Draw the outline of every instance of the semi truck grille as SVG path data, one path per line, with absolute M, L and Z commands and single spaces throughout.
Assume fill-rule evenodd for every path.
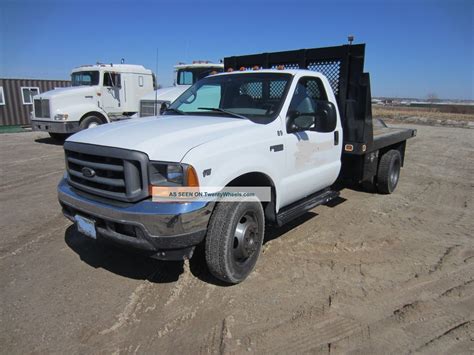
M 167 101 L 156 101 L 156 102 L 152 100 L 143 100 L 141 101 L 140 102 L 140 117 L 157 116 L 161 114 L 160 111 L 164 103 L 168 104 L 171 102 Z
M 149 195 L 148 190 L 148 185 L 147 170 L 148 158 L 144 153 L 122 149 L 70 142 L 66 142 L 64 145 L 66 160 L 66 164 L 68 175 L 68 181 L 72 186 L 91 194 L 122 201 L 129 202 L 134 202 L 145 198 Z
M 35 99 L 34 102 L 34 113 L 36 118 L 50 118 L 50 113 L 49 100 L 47 99 Z

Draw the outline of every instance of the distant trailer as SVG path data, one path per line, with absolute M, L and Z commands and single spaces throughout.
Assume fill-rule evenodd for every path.
M 0 78 L 0 126 L 15 125 L 30 125 L 29 115 L 33 110 L 33 96 L 57 88 L 66 87 L 70 86 L 70 80 L 54 80 L 32 79 L 14 79 Z

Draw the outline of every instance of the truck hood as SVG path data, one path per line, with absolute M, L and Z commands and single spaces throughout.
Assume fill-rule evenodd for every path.
M 103 125 L 79 132 L 70 137 L 67 141 L 126 149 L 144 152 L 149 156 L 150 160 L 157 160 L 175 162 L 181 161 L 187 152 L 197 146 L 229 134 L 237 132 L 241 133 L 246 130 L 258 129 L 259 125 L 248 120 L 218 116 L 180 116 L 163 116 L 151 118 L 147 117 L 127 120 Z
M 93 86 L 80 86 L 76 87 L 70 87 L 60 88 L 48 91 L 35 96 L 35 98 L 49 99 L 56 98 L 71 96 L 85 95 L 95 95 L 97 91 L 97 87 Z
M 183 85 L 178 85 L 180 86 L 175 86 L 164 88 L 159 89 L 152 93 L 148 94 L 141 99 L 144 100 L 150 100 L 154 102 L 155 98 L 160 101 L 167 101 L 172 102 L 191 86 Z

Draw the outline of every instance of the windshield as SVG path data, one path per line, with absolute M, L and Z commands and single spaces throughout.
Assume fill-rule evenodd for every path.
M 223 72 L 223 68 L 217 67 L 205 67 L 201 68 L 191 68 L 179 69 L 177 72 L 177 85 L 192 85 L 201 79 L 209 75 Z
M 72 73 L 71 78 L 72 83 L 70 84 L 73 86 L 91 86 L 98 85 L 99 83 L 99 72 L 97 71 L 83 71 L 79 72 L 76 72 Z
M 240 115 L 258 122 L 274 118 L 279 112 L 283 103 L 292 75 L 283 73 L 252 73 L 233 74 L 213 76 L 202 79 L 186 91 L 170 106 L 168 115 L 178 112 L 182 114 L 230 116 L 236 117 Z

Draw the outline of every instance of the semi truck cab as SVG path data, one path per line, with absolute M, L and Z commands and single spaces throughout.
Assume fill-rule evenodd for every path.
M 140 117 L 155 116 L 160 115 L 162 111 L 186 90 L 199 80 L 209 75 L 219 73 L 223 71 L 223 64 L 217 63 L 212 63 L 209 61 L 201 61 L 197 60 L 190 64 L 180 63 L 174 67 L 174 73 L 175 77 L 173 86 L 159 89 L 154 92 L 147 95 L 140 100 Z
M 71 87 L 55 89 L 35 96 L 31 120 L 33 130 L 47 132 L 54 138 L 63 138 L 72 133 L 116 120 L 130 117 L 138 112 L 140 98 L 154 90 L 156 79 L 151 70 L 145 69 L 142 65 L 119 64 L 97 64 L 95 65 L 86 65 L 73 69 L 71 75 Z

